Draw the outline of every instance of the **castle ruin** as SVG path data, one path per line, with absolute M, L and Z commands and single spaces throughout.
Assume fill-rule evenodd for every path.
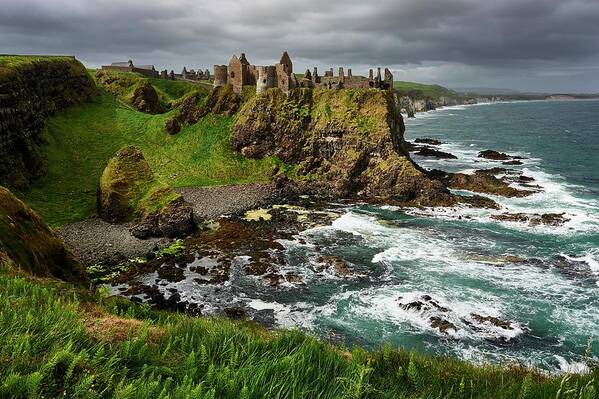
M 147 77 L 159 77 L 159 72 L 155 69 L 154 65 L 134 65 L 131 59 L 126 62 L 115 62 L 110 65 L 104 65 L 100 68 L 103 70 L 111 70 L 121 72 L 133 72 L 141 74 Z
M 256 86 L 256 93 L 260 93 L 269 88 L 278 87 L 287 94 L 292 88 L 305 87 L 324 87 L 330 89 L 353 88 L 376 88 L 386 90 L 393 89 L 393 76 L 387 67 L 383 70 L 385 74 L 381 75 L 381 68 L 378 68 L 376 76 L 371 68 L 368 77 L 353 75 L 351 69 L 347 69 L 347 76 L 344 72 L 344 68 L 340 67 L 336 76 L 331 68 L 319 77 L 316 66 L 311 73 L 309 68 L 300 79 L 293 73 L 293 64 L 286 50 L 277 64 L 266 66 L 256 66 L 249 63 L 244 53 L 238 57 L 234 55 L 227 65 L 214 65 L 214 87 L 230 84 L 236 93 L 241 94 L 244 86 Z

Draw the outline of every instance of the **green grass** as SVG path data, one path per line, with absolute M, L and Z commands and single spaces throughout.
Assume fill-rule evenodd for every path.
M 75 58 L 71 56 L 55 56 L 33 55 L 0 55 L 0 67 L 8 67 L 10 68 L 39 61 L 64 60 L 70 61 Z
M 68 109 L 49 119 L 45 137 L 49 144 L 45 148 L 48 154 L 49 166 L 47 175 L 33 184 L 29 191 L 19 194 L 27 203 L 40 213 L 51 226 L 55 227 L 87 217 L 94 212 L 96 205 L 96 192 L 99 178 L 109 159 L 114 156 L 117 150 L 127 144 L 132 144 L 140 147 L 154 172 L 165 182 L 175 187 L 214 185 L 267 181 L 275 164 L 280 163 L 275 159 L 249 160 L 232 151 L 229 145 L 230 128 L 234 118 L 222 116 L 208 115 L 195 125 L 185 126 L 179 134 L 170 137 L 165 131 L 164 124 L 171 114 L 150 115 L 135 111 L 120 102 L 113 96 L 105 93 L 88 103 Z
M 394 87 L 399 94 L 409 96 L 413 99 L 420 99 L 429 97 L 432 98 L 438 98 L 444 96 L 456 98 L 462 96 L 458 93 L 439 85 L 434 85 L 411 82 L 403 81 L 394 81 Z
M 155 87 L 162 98 L 168 102 L 175 101 L 195 91 L 198 91 L 205 95 L 207 94 L 207 90 L 203 87 L 191 84 L 191 83 L 158 78 L 147 78 L 148 81 Z
M 325 343 L 298 331 L 267 332 L 252 324 L 213 318 L 197 318 L 155 311 L 147 306 L 77 290 L 58 282 L 34 280 L 8 274 L 5 269 L 0 276 L 0 398 L 204 398 L 484 398 L 507 399 L 520 398 L 591 399 L 597 397 L 599 376 L 598 369 L 585 376 L 547 377 L 522 368 L 503 368 L 492 366 L 476 366 L 447 358 L 425 357 L 386 346 L 379 351 L 369 352 L 356 348 L 351 350 Z

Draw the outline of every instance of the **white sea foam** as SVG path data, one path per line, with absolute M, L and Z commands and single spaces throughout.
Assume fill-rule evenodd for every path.
M 590 370 L 587 364 L 583 362 L 569 361 L 563 357 L 558 355 L 554 355 L 554 356 L 558 362 L 560 372 L 561 370 L 563 373 L 574 374 L 587 374 Z

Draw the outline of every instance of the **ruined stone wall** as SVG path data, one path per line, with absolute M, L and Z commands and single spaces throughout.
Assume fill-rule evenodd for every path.
M 257 69 L 257 76 L 256 93 L 260 93 L 266 90 L 266 89 L 276 87 L 276 68 L 273 66 L 258 66 Z
M 42 145 L 41 133 L 45 127 L 46 118 L 58 111 L 73 105 L 89 100 L 95 92 L 95 85 L 82 64 L 74 58 L 64 57 L 60 58 L 54 57 L 45 59 L 41 57 L 29 62 L 7 67 L 0 65 L 0 185 L 18 189 L 23 189 L 33 180 L 44 175 L 46 171 L 46 160 Z
M 226 65 L 214 65 L 214 84 L 213 82 L 214 87 L 218 87 L 226 85 L 228 80 L 228 69 Z

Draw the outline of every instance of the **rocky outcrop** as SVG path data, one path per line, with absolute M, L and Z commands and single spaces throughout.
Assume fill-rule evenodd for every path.
M 422 146 L 414 153 L 421 156 L 430 157 L 435 157 L 441 159 L 457 159 L 457 156 L 453 155 L 453 154 L 434 149 L 428 146 Z
M 244 100 L 242 96 L 234 92 L 231 85 L 228 84 L 223 86 L 214 88 L 208 98 L 207 98 L 205 106 L 214 114 L 223 114 L 229 116 L 235 115 L 240 108 Z
M 397 94 L 395 95 L 396 103 L 402 114 L 406 114 L 408 118 L 414 118 L 415 116 L 416 110 L 414 104 L 409 96 L 398 96 Z
M 231 143 L 234 149 L 251 158 L 262 158 L 275 155 L 286 163 L 298 165 L 298 174 L 313 187 L 321 186 L 328 195 L 341 197 L 354 196 L 373 198 L 392 198 L 406 204 L 425 206 L 454 204 L 456 200 L 441 182 L 429 179 L 403 149 L 404 123 L 392 93 L 380 90 L 350 90 L 296 89 L 291 91 L 288 96 L 278 89 L 270 89 L 249 100 L 242 108 L 232 132 Z
M 101 177 L 98 192 L 98 212 L 104 220 L 114 223 L 132 221 L 136 223 L 131 232 L 137 237 L 142 238 L 153 236 L 177 237 L 186 235 L 194 230 L 195 226 L 192 206 L 184 201 L 182 197 L 169 186 L 157 179 L 151 170 L 141 151 L 133 146 L 122 148 L 108 163 Z
M 135 87 L 131 100 L 131 104 L 139 111 L 151 114 L 156 114 L 164 112 L 165 108 L 160 102 L 158 94 L 155 88 L 147 81 L 144 82 Z
M 0 186 L 0 263 L 4 263 L 36 276 L 45 277 L 53 277 L 83 285 L 87 283 L 87 276 L 84 268 L 65 247 L 63 243 L 45 223 L 40 216 L 21 201 L 7 189 Z
M 541 225 L 557 227 L 561 226 L 570 220 L 570 219 L 564 216 L 564 213 L 559 214 L 555 213 L 540 214 L 534 213 L 530 214 L 524 213 L 504 213 L 497 215 L 492 215 L 491 218 L 501 221 L 517 222 L 527 224 L 531 226 L 537 226 Z
M 129 104 L 139 111 L 151 114 L 158 114 L 166 111 L 169 107 L 160 97 L 156 90 L 144 76 L 132 73 L 109 71 L 100 69 L 95 74 L 95 79 L 101 87 L 121 100 Z
M 503 161 L 512 160 L 516 160 L 523 159 L 522 157 L 516 156 L 511 155 L 493 150 L 485 150 L 480 152 L 479 151 L 478 157 L 493 160 L 499 160 Z
M 47 169 L 45 153 L 43 147 L 44 142 L 41 136 L 47 117 L 63 109 L 89 100 L 95 92 L 95 86 L 82 64 L 73 57 L 38 57 L 0 56 L 0 184 L 17 189 L 24 189 L 34 180 L 44 175 Z
M 482 173 L 467 174 L 461 173 L 451 173 L 435 169 L 428 172 L 428 175 L 432 178 L 438 179 L 448 187 L 455 189 L 465 190 L 508 197 L 523 197 L 531 195 L 535 191 L 525 190 L 521 190 L 511 187 L 509 183 L 496 177 L 492 174 Z

